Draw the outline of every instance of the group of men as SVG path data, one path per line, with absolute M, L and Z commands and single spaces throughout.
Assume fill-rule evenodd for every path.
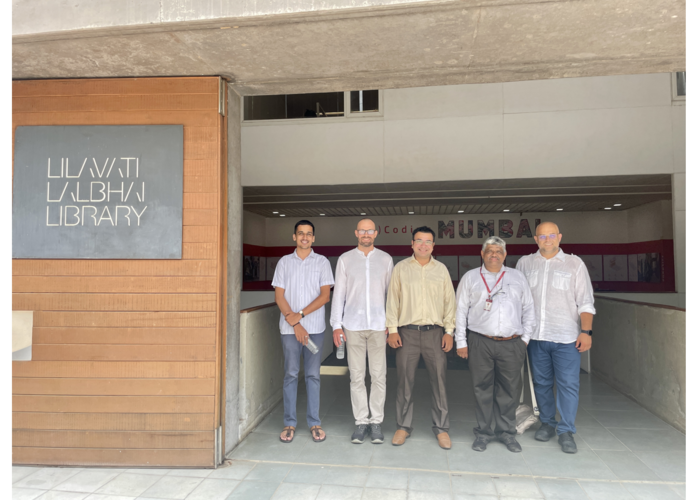
M 592 347 L 593 289 L 583 260 L 558 248 L 562 237 L 556 224 L 547 221 L 537 225 L 535 239 L 540 251 L 519 259 L 516 269 L 505 267 L 506 243 L 499 237 L 489 237 L 482 246 L 483 265 L 464 274 L 455 293 L 448 268 L 432 256 L 435 245 L 435 232 L 425 225 L 412 231 L 412 256 L 394 265 L 391 255 L 373 246 L 378 233 L 372 219 L 361 219 L 355 231 L 359 246 L 339 256 L 334 279 L 329 260 L 311 250 L 316 231 L 311 221 L 301 220 L 294 227 L 295 252 L 279 260 L 272 284 L 281 313 L 280 326 L 285 363 L 284 390 L 284 428 L 279 439 L 286 444 L 293 440 L 296 429 L 296 401 L 300 358 L 303 352 L 307 397 L 307 422 L 314 442 L 326 440 L 319 414 L 321 359 L 325 326 L 324 305 L 330 301 L 330 288 L 335 285 L 330 318 L 335 346 L 346 342 L 353 413 L 356 426 L 350 440 L 360 445 L 368 435 L 373 444 L 383 443 L 382 425 L 386 395 L 386 343 L 397 350 L 396 430 L 391 443 L 400 447 L 412 433 L 415 375 L 421 356 L 425 363 L 432 391 L 432 424 L 440 448 L 451 449 L 446 381 L 447 357 L 455 339 L 457 355 L 468 360 L 476 403 L 475 451 L 484 451 L 493 439 L 499 440 L 512 452 L 522 451 L 517 441 L 515 416 L 522 388 L 522 371 L 526 354 L 530 356 L 534 388 L 542 422 L 534 438 L 546 442 L 556 434 L 563 452 L 575 453 L 575 419 L 578 406 L 581 353 Z M 369 399 L 364 382 L 368 362 L 371 381 Z M 319 348 L 315 353 L 305 347 L 310 340 Z M 556 407 L 553 389 L 555 380 L 557 388 Z M 559 423 L 554 416 L 557 409 L 560 415 Z

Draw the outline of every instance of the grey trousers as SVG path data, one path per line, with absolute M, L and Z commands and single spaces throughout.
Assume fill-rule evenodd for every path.
M 350 373 L 351 401 L 356 425 L 379 424 L 383 423 L 386 394 L 386 374 L 387 370 L 386 357 L 386 335 L 384 330 L 380 331 L 369 330 L 361 331 L 344 330 L 347 341 L 346 345 L 348 364 Z M 368 407 L 368 400 L 365 382 L 367 358 L 369 362 L 369 370 L 371 377 L 371 389 Z
M 433 431 L 436 435 L 449 430 L 449 421 L 446 388 L 446 355 L 441 346 L 444 329 L 438 328 L 421 332 L 403 327 L 399 327 L 398 331 L 403 346 L 397 349 L 396 360 L 398 384 L 396 405 L 397 413 L 397 428 L 405 430 L 410 434 L 412 430 L 413 404 L 413 389 L 417 367 L 422 354 L 427 369 L 432 391 L 432 413 Z
M 474 428 L 474 433 L 477 437 L 482 436 L 490 440 L 505 433 L 516 436 L 515 419 L 516 408 L 519 404 L 522 387 L 522 377 L 521 373 L 528 346 L 519 338 L 503 341 L 492 340 L 469 330 L 468 341 L 469 353 L 468 351 L 469 368 L 472 377 L 476 403 L 476 416 L 478 426 Z M 495 434 L 491 427 L 491 423 L 495 419 Z

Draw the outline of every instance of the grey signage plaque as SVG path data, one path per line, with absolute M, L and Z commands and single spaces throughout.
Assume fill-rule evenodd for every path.
M 127 126 L 35 126 L 17 127 L 15 134 L 13 189 L 13 231 L 12 258 L 83 259 L 180 259 L 182 255 L 183 147 L 183 125 L 131 125 Z

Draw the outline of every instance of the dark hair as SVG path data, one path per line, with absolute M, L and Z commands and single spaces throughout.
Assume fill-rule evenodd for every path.
M 299 220 L 295 225 L 294 230 L 294 234 L 296 234 L 297 230 L 298 227 L 302 225 L 307 225 L 312 227 L 312 234 L 316 235 L 315 234 L 315 228 L 312 222 L 311 222 L 307 220 Z
M 412 232 L 412 239 L 415 239 L 415 235 L 420 232 L 423 233 L 429 233 L 433 236 L 433 241 L 435 241 L 435 232 L 430 228 L 426 226 L 422 226 L 417 228 Z

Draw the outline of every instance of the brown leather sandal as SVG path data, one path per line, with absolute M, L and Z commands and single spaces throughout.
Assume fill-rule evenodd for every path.
M 295 427 L 291 426 L 286 426 L 283 428 L 283 432 L 285 432 L 284 437 L 289 439 L 283 439 L 282 435 L 280 435 L 280 440 L 284 443 L 290 443 L 293 441 L 295 434 Z
M 317 425 L 310 428 L 311 435 L 314 442 L 320 442 L 324 441 L 326 438 L 325 432 L 323 437 L 321 439 L 320 435 L 319 431 L 323 431 L 322 430 L 321 426 Z

